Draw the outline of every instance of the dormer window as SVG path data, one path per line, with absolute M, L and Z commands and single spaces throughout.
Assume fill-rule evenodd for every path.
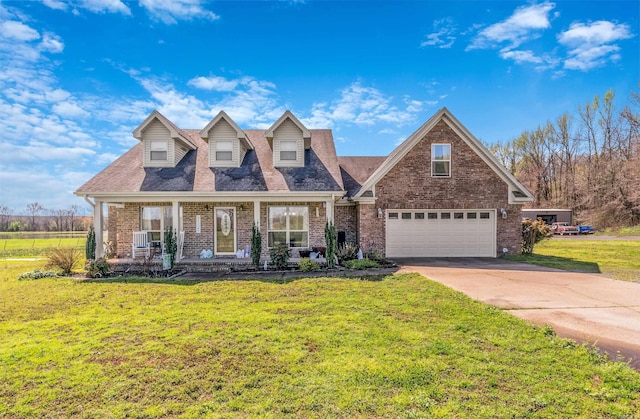
M 280 140 L 280 161 L 297 161 L 297 141 L 293 140 Z
M 160 140 L 150 140 L 150 160 L 155 161 L 167 161 L 168 155 L 168 141 Z
M 233 140 L 216 140 L 215 143 L 215 157 L 216 161 L 233 161 Z

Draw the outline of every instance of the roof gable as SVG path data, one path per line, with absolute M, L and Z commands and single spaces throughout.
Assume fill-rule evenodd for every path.
M 252 150 L 255 148 L 245 133 L 224 111 L 220 111 L 199 133 L 200 137 L 204 139 L 209 139 L 209 134 L 212 128 L 222 120 L 228 123 L 236 132 L 237 137 L 246 149 Z
M 311 138 L 311 134 L 309 130 L 305 127 L 291 111 L 287 110 L 265 133 L 265 137 L 269 140 L 273 140 L 275 130 L 282 124 L 287 120 L 291 120 L 302 132 L 302 136 L 305 140 L 305 142 Z
M 490 151 L 461 124 L 447 108 L 442 108 L 394 150 L 378 168 L 362 185 L 359 191 L 354 195 L 354 199 L 362 198 L 369 191 L 419 143 L 423 137 L 427 134 L 441 121 L 445 122 L 509 187 L 509 203 L 520 203 L 533 201 L 533 197 L 527 189 L 492 155 Z
M 171 138 L 180 142 L 190 150 L 194 150 L 196 147 L 178 127 L 156 110 L 154 110 L 133 132 L 134 139 L 135 138 L 142 141 L 144 138 L 144 130 L 156 120 L 162 124 L 169 132 Z

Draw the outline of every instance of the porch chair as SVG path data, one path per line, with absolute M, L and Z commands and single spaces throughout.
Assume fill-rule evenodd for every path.
M 146 231 L 133 231 L 132 252 L 132 257 L 135 259 L 137 255 L 144 255 L 147 259 L 150 255 L 151 246 L 148 239 L 148 235 Z

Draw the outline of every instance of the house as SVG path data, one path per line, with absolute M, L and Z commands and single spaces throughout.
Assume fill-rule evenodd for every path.
M 307 129 L 295 115 L 288 110 L 267 130 L 242 129 L 225 112 L 221 112 L 201 129 L 181 129 L 155 110 L 132 133 L 139 143 L 75 191 L 94 206 L 94 221 L 98 243 L 102 242 L 104 206 L 108 208 L 108 233 L 118 257 L 130 257 L 133 231 L 148 231 L 152 241 L 161 242 L 167 226 L 180 232 L 182 255 L 196 258 L 203 249 L 211 249 L 215 256 L 234 256 L 237 250 L 250 245 L 253 224 L 259 226 L 263 239 L 262 255 L 266 257 L 270 247 L 283 243 L 291 246 L 293 257 L 301 250 L 324 245 L 324 228 L 327 220 L 334 221 L 338 234 L 338 241 L 358 244 L 365 249 L 375 248 L 388 257 L 445 256 L 496 256 L 520 251 L 522 204 L 532 201 L 532 196 L 447 109 L 443 107 L 386 157 L 337 157 L 331 129 Z

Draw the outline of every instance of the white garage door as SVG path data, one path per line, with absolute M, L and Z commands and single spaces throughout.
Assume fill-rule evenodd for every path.
M 453 210 L 386 210 L 386 256 L 391 257 L 496 257 L 496 210 L 477 209 Z

